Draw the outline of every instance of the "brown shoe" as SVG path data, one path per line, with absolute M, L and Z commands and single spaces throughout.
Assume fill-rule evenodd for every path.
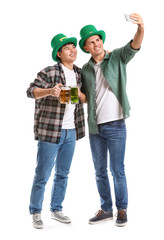
M 117 215 L 116 224 L 115 225 L 119 227 L 122 227 L 126 225 L 128 220 L 127 219 L 127 210 L 125 209 L 121 209 L 123 210 L 118 210 Z

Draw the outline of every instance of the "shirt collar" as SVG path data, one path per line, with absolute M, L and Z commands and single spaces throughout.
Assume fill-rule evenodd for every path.
M 73 66 L 73 70 L 76 72 L 78 72 L 78 68 L 79 69 L 74 63 Z M 57 63 L 60 68 L 62 69 L 62 63 L 63 62 L 59 61 Z
M 105 55 L 103 59 L 101 60 L 102 62 L 101 63 L 105 62 L 104 61 L 104 60 L 109 59 L 111 53 L 106 53 L 106 52 L 105 50 Z M 89 61 L 89 64 L 93 67 L 95 64 L 95 62 L 93 58 L 91 57 Z

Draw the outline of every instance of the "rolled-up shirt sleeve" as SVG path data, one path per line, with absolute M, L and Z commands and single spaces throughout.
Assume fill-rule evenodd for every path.
M 133 40 L 132 40 L 122 48 L 121 53 L 121 58 L 122 58 L 124 63 L 127 64 L 134 56 L 140 49 L 141 48 L 137 49 L 138 50 L 132 48 L 131 45 L 131 44 Z
M 35 82 L 32 82 L 26 92 L 27 93 L 27 97 L 31 98 L 35 98 L 35 97 L 33 93 L 34 89 L 39 88 L 48 88 L 49 86 L 47 79 L 47 75 L 45 71 L 44 70 L 40 71 L 37 75 L 37 78 L 33 81 Z

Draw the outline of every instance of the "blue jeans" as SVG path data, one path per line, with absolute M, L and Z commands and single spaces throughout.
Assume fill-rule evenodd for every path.
M 68 177 L 69 172 L 74 152 L 76 141 L 76 129 L 69 129 L 67 130 L 61 130 L 61 136 L 60 143 L 56 144 L 48 142 L 38 141 L 37 165 L 35 170 L 35 174 L 31 194 L 30 201 L 30 205 L 29 209 L 31 214 L 36 213 L 40 213 L 42 210 L 42 203 L 44 198 L 45 186 L 51 174 L 52 169 L 55 163 L 55 172 L 52 190 L 51 197 L 51 202 L 50 207 L 51 211 L 62 211 L 62 203 L 65 197 L 66 190 Z
M 108 177 L 107 164 L 108 166 L 107 155 L 109 149 L 110 163 L 110 170 L 113 176 L 115 196 L 116 202 L 116 206 L 118 210 L 122 209 L 126 209 L 128 204 L 128 195 L 126 178 L 124 168 L 124 160 L 126 140 L 126 126 L 124 120 L 120 120 L 102 124 L 98 125 L 99 134 L 90 134 L 90 143 L 95 170 L 97 187 L 100 195 L 101 205 L 101 209 L 108 212 L 112 211 L 112 201 L 110 185 Z

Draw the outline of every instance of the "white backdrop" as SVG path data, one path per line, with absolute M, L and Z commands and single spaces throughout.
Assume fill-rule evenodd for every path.
M 163 148 L 164 133 L 163 94 L 164 83 L 163 64 L 163 44 L 164 40 L 163 25 L 163 9 L 162 0 L 151 1 L 143 0 L 117 0 L 113 1 L 101 0 L 80 1 L 70 0 L 57 1 L 53 0 L 36 0 L 30 1 L 14 0 L 7 0 L 0 3 L 0 11 L 1 35 L 0 39 L 1 79 L 1 87 L 0 100 L 1 106 L 0 129 L 1 136 L 0 199 L 1 233 L 4 239 L 16 238 L 25 240 L 34 237 L 41 239 L 82 239 L 89 238 L 97 240 L 101 238 L 108 239 L 144 239 L 153 238 L 162 239 L 163 217 L 164 213 L 163 206 L 164 200 L 163 191 L 164 187 L 163 166 L 164 157 Z M 130 118 L 126 121 L 128 134 L 125 164 L 129 191 L 128 225 L 124 228 L 117 228 L 112 221 L 93 226 L 88 225 L 88 220 L 99 208 L 100 203 L 97 191 L 88 138 L 88 129 L 86 124 L 86 137 L 79 141 L 78 140 L 69 179 L 66 198 L 63 204 L 65 213 L 72 218 L 72 224 L 64 225 L 50 219 L 49 205 L 53 174 L 47 185 L 42 214 L 45 226 L 43 230 L 32 229 L 31 218 L 28 212 L 29 199 L 34 172 L 36 159 L 37 144 L 33 136 L 33 124 L 34 100 L 26 98 L 26 90 L 41 69 L 54 64 L 51 56 L 52 50 L 50 44 L 52 37 L 59 33 L 63 33 L 69 37 L 73 36 L 80 40 L 79 32 L 84 25 L 93 24 L 99 30 L 103 29 L 106 33 L 105 49 L 110 51 L 122 46 L 132 39 L 138 27 L 125 21 L 124 14 L 135 12 L 141 14 L 145 24 L 145 35 L 141 50 L 127 66 L 128 76 L 127 90 L 132 109 Z M 80 67 L 89 60 L 89 55 L 83 53 L 77 45 L 78 53 L 76 64 Z M 109 172 L 112 190 L 114 186 Z M 116 210 L 114 205 L 114 214 Z

